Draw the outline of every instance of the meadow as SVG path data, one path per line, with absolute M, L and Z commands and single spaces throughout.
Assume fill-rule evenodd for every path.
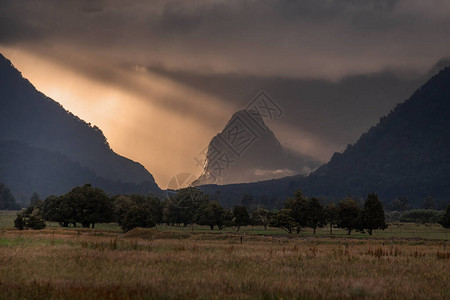
M 14 214 L 2 212 L 0 218 L 0 299 L 230 299 L 450 299 L 450 247 L 448 232 L 438 225 L 392 224 L 387 230 L 374 233 L 373 237 L 356 233 L 349 236 L 336 229 L 331 237 L 326 228 L 319 230 L 315 237 L 309 230 L 289 235 L 278 229 L 246 226 L 237 234 L 233 228 L 222 231 L 211 231 L 205 227 L 197 226 L 193 228 L 160 226 L 156 229 L 134 229 L 124 235 L 115 224 L 102 224 L 95 229 L 68 228 L 63 229 L 54 224 L 43 230 L 37 231 L 30 230 L 18 231 L 11 227 Z

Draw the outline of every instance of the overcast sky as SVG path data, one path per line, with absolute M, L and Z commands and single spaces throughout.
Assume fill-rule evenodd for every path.
M 406 99 L 439 60 L 450 57 L 450 1 L 443 0 L 355 1 L 308 0 L 302 1 L 92 1 L 40 1 L 2 0 L 0 4 L 0 49 L 36 87 L 84 119 L 101 127 L 114 150 L 144 164 L 164 189 L 171 177 L 181 172 L 199 173 L 193 158 L 201 152 L 213 135 L 220 131 L 234 111 L 243 107 L 259 89 L 267 89 L 286 109 L 285 118 L 270 125 L 285 146 L 325 161 L 336 151 L 340 151 L 397 104 Z

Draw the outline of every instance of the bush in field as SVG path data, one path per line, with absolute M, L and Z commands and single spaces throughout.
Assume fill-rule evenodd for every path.
M 23 230 L 25 226 L 25 219 L 23 215 L 23 213 L 18 213 L 16 219 L 14 220 L 14 224 L 15 228 L 20 229 L 18 230 Z
M 45 220 L 44 220 L 40 211 L 37 207 L 28 217 L 26 220 L 25 227 L 30 228 L 36 230 L 44 229 L 46 226 Z
M 450 204 L 448 204 L 447 208 L 444 215 L 443 215 L 439 221 L 439 224 L 443 226 L 445 228 L 450 228 Z
M 38 230 L 46 228 L 46 224 L 41 213 L 41 210 L 37 207 L 31 207 L 26 210 L 17 214 L 17 216 L 14 222 L 15 227 L 19 229 L 19 230 L 23 230 L 25 228 L 29 228 L 34 230 Z
M 294 229 L 299 226 L 297 222 L 296 222 L 292 216 L 292 211 L 289 209 L 283 209 L 273 215 L 270 221 L 269 226 L 274 227 L 278 227 L 284 230 L 289 233 L 292 233 L 293 229 Z
M 361 228 L 366 230 L 371 236 L 374 229 L 383 229 L 387 228 L 387 224 L 385 223 L 385 219 L 384 210 L 381 201 L 379 201 L 377 194 L 371 193 L 373 194 L 369 194 L 364 204 L 363 210 L 361 212 L 361 225 L 360 223 Z
M 408 210 L 403 212 L 400 217 L 400 221 L 403 222 L 427 223 L 437 223 L 441 218 L 444 212 L 442 211 L 430 209 L 411 209 L 413 210 Z

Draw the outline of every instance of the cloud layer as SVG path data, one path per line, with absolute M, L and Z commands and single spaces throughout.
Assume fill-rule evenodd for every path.
M 258 90 L 265 88 L 287 112 L 279 122 L 269 124 L 282 143 L 290 149 L 326 161 L 334 151 L 341 151 L 397 104 L 406 99 L 429 75 L 428 71 L 437 61 L 450 55 L 450 2 L 443 0 L 368 0 L 364 1 L 342 0 L 252 0 L 142 1 L 97 0 L 70 1 L 46 0 L 38 1 L 6 0 L 0 2 L 0 48 L 38 88 L 86 120 L 100 126 L 106 134 L 113 148 L 122 154 L 141 162 L 154 174 L 158 184 L 165 188 L 171 177 L 182 172 L 199 173 L 193 159 L 223 127 L 235 110 L 242 109 Z
M 52 51 L 69 49 L 100 56 L 106 55 L 117 62 L 151 65 L 159 64 L 171 69 L 205 72 L 233 72 L 272 76 L 314 77 L 335 79 L 351 74 L 372 72 L 395 68 L 421 70 L 450 53 L 450 2 L 443 0 L 423 1 L 419 0 L 351 1 L 310 0 L 300 1 L 283 0 L 277 1 L 246 0 L 234 1 L 126 1 L 65 1 L 15 1 L 3 1 L 0 5 L 0 42 L 4 44 L 32 44 Z

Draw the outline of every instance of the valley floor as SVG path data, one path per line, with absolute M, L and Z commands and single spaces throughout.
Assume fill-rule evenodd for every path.
M 210 232 L 201 227 L 183 228 L 136 229 L 123 235 L 117 228 L 83 229 L 64 229 L 53 227 L 39 231 L 19 231 L 4 225 L 9 223 L 2 214 L 0 225 L 0 299 L 9 299 L 225 299 L 320 299 L 324 298 L 341 299 L 450 299 L 450 245 L 447 233 L 436 226 L 413 225 L 416 232 L 438 231 L 430 239 L 413 237 L 407 229 L 411 224 L 391 226 L 391 237 L 384 236 L 380 233 L 371 238 L 357 235 L 346 236 L 338 232 L 333 236 L 328 236 L 323 229 L 317 237 L 305 232 L 299 236 L 276 233 L 262 235 L 263 228 L 244 228 L 243 232 L 254 230 L 254 233 Z

